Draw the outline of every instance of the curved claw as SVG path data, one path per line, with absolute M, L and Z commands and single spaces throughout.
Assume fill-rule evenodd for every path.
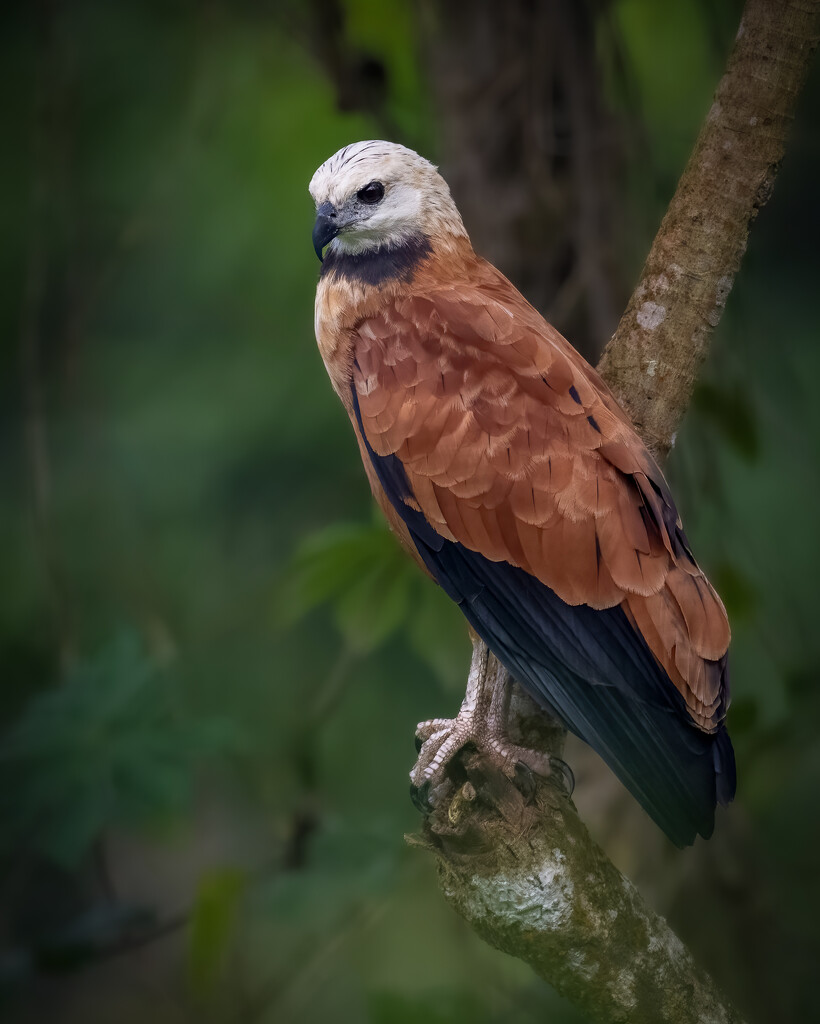
M 418 787 L 413 784 L 410 785 L 410 794 L 412 802 L 418 811 L 423 814 L 429 814 L 432 809 L 432 805 L 429 799 L 430 791 L 430 781 L 423 783 L 421 787 Z
M 550 757 L 550 764 L 551 770 L 560 776 L 564 787 L 568 796 L 571 797 L 574 791 L 575 785 L 575 776 L 570 766 L 560 758 Z
M 532 800 L 535 794 L 537 772 L 532 765 L 523 760 L 518 760 L 514 767 L 514 775 L 517 786 L 527 801 Z M 575 786 L 575 779 L 573 771 L 567 763 L 556 757 L 549 757 L 549 774 L 557 778 L 568 796 L 572 796 Z
M 514 768 L 515 784 L 528 803 L 532 801 L 535 795 L 537 783 L 536 782 L 536 774 L 529 765 L 522 761 L 516 761 Z

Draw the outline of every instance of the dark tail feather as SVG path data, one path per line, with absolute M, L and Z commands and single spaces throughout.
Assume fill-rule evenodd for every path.
M 434 578 L 462 609 L 469 622 L 505 666 L 544 708 L 592 746 L 601 756 L 673 842 L 685 847 L 699 834 L 707 838 L 713 830 L 715 802 L 729 803 L 735 792 L 734 753 L 724 726 L 715 734 L 706 734 L 695 727 L 678 692 L 619 606 L 599 611 L 584 605 L 570 606 L 530 574 L 505 562 L 494 562 L 436 533 L 421 513 L 403 500 L 412 495 L 402 464 L 395 456 L 379 456 L 369 447 L 359 418 L 359 428 L 382 487 L 409 530 L 420 555 Z M 358 417 L 356 389 L 352 390 L 353 402 Z
M 714 738 L 713 754 L 716 777 L 716 792 L 717 800 L 722 806 L 726 806 L 734 799 L 736 791 L 736 765 L 733 747 L 725 726 L 721 726 Z
M 506 563 L 494 563 L 450 541 L 435 551 L 419 545 L 437 579 L 459 603 L 472 626 L 511 673 L 537 701 L 598 752 L 669 838 L 679 847 L 690 845 L 698 834 L 707 839 L 713 831 L 715 802 L 729 802 L 735 790 L 734 755 L 724 726 L 714 735 L 702 732 L 691 721 L 682 698 L 620 608 L 597 611 L 586 606 L 569 606 L 532 576 Z

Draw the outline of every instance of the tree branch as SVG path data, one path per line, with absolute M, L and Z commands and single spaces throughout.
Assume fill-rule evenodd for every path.
M 710 978 L 699 967 L 663 918 L 649 908 L 630 881 L 622 875 L 588 833 L 557 776 L 542 778 L 524 772 L 513 782 L 487 763 L 477 751 L 465 751 L 448 766 L 453 795 L 437 803 L 425 820 L 422 834 L 407 839 L 436 853 L 441 890 L 449 902 L 487 943 L 524 961 L 595 1021 L 604 1024 L 740 1024 L 742 1018 L 728 1005 Z M 512 742 L 561 758 L 565 733 L 515 686 L 508 729 Z M 505 671 L 489 653 L 484 676 L 489 684 Z
M 660 457 L 667 455 L 687 406 L 713 331 L 718 324 L 746 248 L 750 224 L 770 197 L 796 105 L 820 34 L 820 5 L 814 0 L 747 0 L 734 48 L 704 126 L 647 258 L 639 284 L 597 368 L 630 414 L 645 443 Z
M 465 751 L 450 767 L 453 794 L 426 817 L 422 835 L 414 840 L 437 853 L 441 890 L 453 906 L 488 943 L 524 961 L 596 1021 L 638 1024 L 698 1024 L 741 1020 L 663 920 L 653 912 L 589 836 L 571 802 L 554 780 L 528 776 L 515 784 L 494 772 L 476 752 Z M 713 105 L 650 252 L 639 283 L 598 368 L 628 410 L 645 442 L 661 458 L 671 447 L 713 332 L 719 321 L 746 245 L 750 223 L 770 195 L 794 109 L 820 34 L 820 0 L 748 0 L 734 47 Z M 516 688 L 510 720 L 511 740 L 561 757 L 563 733 Z M 487 672 L 490 679 L 499 667 L 490 655 Z

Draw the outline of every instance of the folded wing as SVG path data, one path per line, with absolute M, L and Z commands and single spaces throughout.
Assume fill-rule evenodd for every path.
M 573 729 L 599 750 L 639 797 L 639 764 L 625 769 L 636 735 L 654 727 L 635 728 L 636 707 L 651 706 L 672 722 L 709 771 L 712 809 L 715 797 L 715 752 L 707 734 L 719 734 L 728 701 L 726 655 L 730 634 L 723 605 L 693 558 L 665 479 L 599 376 L 491 266 L 482 264 L 471 285 L 417 286 L 356 326 L 352 389 L 358 432 L 371 468 L 429 570 L 462 606 L 475 627 L 513 672 Z M 723 739 L 717 796 L 729 800 L 734 784 Z M 663 793 L 641 799 L 658 821 Z M 559 634 L 573 633 L 583 656 L 573 656 Z M 597 711 L 587 709 L 590 688 L 598 685 Z M 683 767 L 665 766 L 685 789 Z M 668 759 L 659 749 L 654 772 Z M 709 803 L 709 793 L 699 792 L 697 803 Z M 699 811 L 695 831 L 707 828 Z M 609 724 L 587 720 L 609 714 Z M 483 611 L 469 604 L 477 593 Z

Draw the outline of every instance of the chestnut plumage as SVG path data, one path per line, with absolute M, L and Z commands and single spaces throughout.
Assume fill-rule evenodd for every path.
M 474 630 L 541 705 L 597 750 L 674 842 L 684 845 L 712 832 L 715 803 L 731 801 L 735 787 L 734 756 L 723 722 L 728 704 L 728 622 L 722 603 L 694 559 L 664 476 L 601 378 L 500 272 L 475 254 L 445 183 L 431 164 L 403 146 L 369 141 L 345 148 L 320 167 L 310 185 L 318 213 L 313 242 L 329 243 L 316 298 L 316 337 L 334 387 L 349 413 L 374 495 L 405 547 L 461 608 Z

